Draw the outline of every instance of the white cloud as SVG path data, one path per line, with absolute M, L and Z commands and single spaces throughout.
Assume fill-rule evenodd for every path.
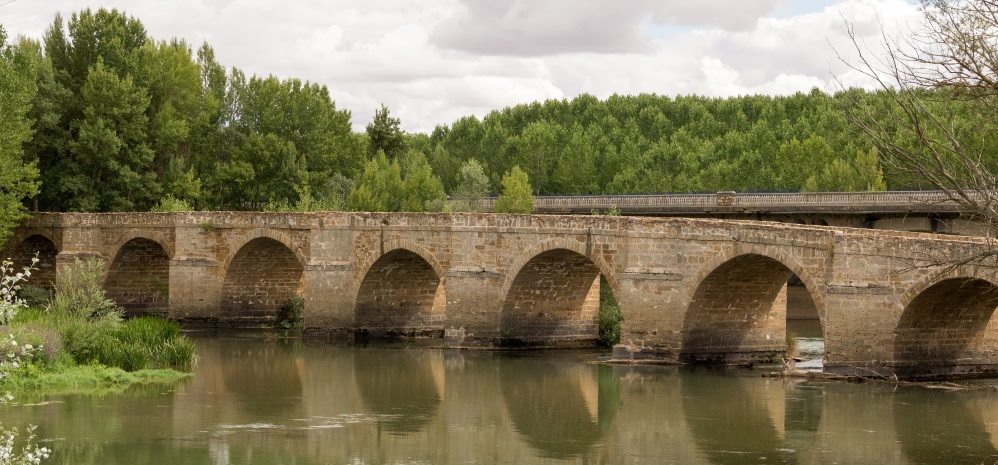
M 11 33 L 40 36 L 58 10 L 65 15 L 86 7 L 118 7 L 139 18 L 155 38 L 183 37 L 196 46 L 205 40 L 214 45 L 219 62 L 253 73 L 294 76 L 327 84 L 339 107 L 352 110 L 354 127 L 362 130 L 380 103 L 388 104 L 407 130 L 427 131 L 468 114 L 482 115 L 505 106 L 550 98 L 570 98 L 584 92 L 600 96 L 649 92 L 670 95 L 694 93 L 717 96 L 757 93 L 784 94 L 816 88 L 834 89 L 833 74 L 849 85 L 870 83 L 838 61 L 836 49 L 848 56 L 851 49 L 845 33 L 846 21 L 853 23 L 862 40 L 876 42 L 882 25 L 889 34 L 903 33 L 907 24 L 920 17 L 916 4 L 902 0 L 848 0 L 816 2 L 811 10 L 794 3 L 793 14 L 786 14 L 788 0 L 698 0 L 631 0 L 624 9 L 616 0 L 512 0 L 504 3 L 487 0 L 354 0 L 277 2 L 260 0 L 63 0 L 41 1 L 21 0 L 0 9 L 0 21 Z

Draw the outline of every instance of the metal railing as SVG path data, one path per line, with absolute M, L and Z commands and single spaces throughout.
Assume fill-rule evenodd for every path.
M 887 212 L 908 213 L 912 212 L 939 213 L 963 211 L 961 205 L 948 198 L 945 193 L 938 191 L 889 191 L 885 192 L 765 193 L 748 193 L 720 192 L 712 194 L 607 195 L 567 196 L 536 196 L 534 202 L 534 213 L 589 213 L 595 211 L 619 210 L 622 214 L 635 213 L 653 214 L 704 213 L 735 213 L 744 212 L 755 213 L 854 212 Z M 495 198 L 483 199 L 483 205 L 487 212 L 493 210 Z

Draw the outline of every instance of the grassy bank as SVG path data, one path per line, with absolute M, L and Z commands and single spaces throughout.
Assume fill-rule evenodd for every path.
M 19 365 L 0 381 L 0 388 L 12 391 L 65 391 L 84 390 L 137 383 L 171 382 L 188 376 L 196 362 L 196 350 L 190 339 L 180 333 L 177 323 L 158 318 L 142 317 L 123 321 L 107 318 L 95 320 L 64 318 L 44 309 L 28 309 L 20 312 L 10 324 L 1 330 L 11 335 L 21 349 L 26 351 Z
M 5 325 L 0 326 L 0 355 L 7 354 L 9 360 L 0 383 L 0 389 L 15 391 L 38 390 L 54 391 L 83 390 L 125 385 L 138 382 L 169 382 L 186 376 L 195 367 L 197 356 L 193 341 L 180 333 L 178 323 L 155 317 L 142 317 L 124 320 L 122 309 L 106 296 L 101 286 L 103 262 L 93 259 L 78 261 L 58 273 L 54 298 L 31 302 L 36 307 L 26 308 L 21 305 Z M 26 294 L 28 289 L 15 288 Z

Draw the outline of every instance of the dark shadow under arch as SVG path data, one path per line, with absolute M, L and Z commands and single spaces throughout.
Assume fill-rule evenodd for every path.
M 894 356 L 897 374 L 909 377 L 943 375 L 952 373 L 971 374 L 997 362 L 998 358 L 994 354 L 998 339 L 988 334 L 987 328 L 998 305 L 998 287 L 984 279 L 966 278 L 950 278 L 931 285 L 914 297 L 904 310 L 895 331 L 894 346 Z
M 760 254 L 746 253 L 729 259 L 712 270 L 699 282 L 686 312 L 683 325 L 683 344 L 680 357 L 686 363 L 742 363 L 777 359 L 786 353 L 787 288 L 788 282 L 795 274 L 780 261 Z
M 294 297 L 299 296 L 302 290 L 304 268 L 294 253 L 282 243 L 268 237 L 258 237 L 243 245 L 228 264 L 223 284 L 221 310 L 226 319 L 256 319 L 269 320 L 273 319 L 279 308 Z
M 567 249 L 554 249 L 535 255 L 519 269 L 506 294 L 500 317 L 500 338 L 503 345 L 552 346 L 594 346 L 597 342 L 597 320 L 600 298 L 600 270 L 588 257 Z
M 170 259 L 166 252 L 158 242 L 144 238 L 134 238 L 124 243 L 119 249 L 109 266 L 104 285 L 107 295 L 122 307 L 128 315 L 154 314 L 164 316 L 168 314 L 169 304 L 169 273 Z
M 359 288 L 355 309 L 355 329 L 362 336 L 389 337 L 408 336 L 442 336 L 446 309 L 446 302 L 444 280 L 439 277 L 430 263 L 416 253 L 405 249 L 395 249 L 383 255 L 368 269 Z
M 35 265 L 36 269 L 32 271 L 32 275 L 22 284 L 22 288 L 29 286 L 42 288 L 49 292 L 54 291 L 56 276 L 56 262 L 59 251 L 53 242 L 43 235 L 36 234 L 28 237 L 17 244 L 10 258 L 18 272 L 30 265 L 33 257 L 37 256 L 39 261 Z

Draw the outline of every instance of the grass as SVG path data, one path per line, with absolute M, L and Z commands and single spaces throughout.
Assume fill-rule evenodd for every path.
M 4 389 L 15 392 L 23 391 L 53 393 L 66 393 L 104 389 L 138 383 L 143 384 L 168 384 L 190 376 L 190 374 L 170 369 L 152 369 L 130 372 L 118 368 L 95 365 L 69 365 L 56 370 L 46 370 L 33 365 L 29 365 L 14 372 L 0 383 Z
M 26 344 L 40 348 L 23 361 L 22 365 L 0 381 L 0 389 L 15 391 L 75 392 L 141 383 L 169 383 L 188 376 L 196 364 L 197 358 L 195 346 L 191 340 L 180 333 L 177 323 L 156 317 L 140 317 L 117 323 L 104 317 L 91 321 L 86 319 L 66 318 L 41 309 L 28 309 L 20 312 L 11 324 L 0 331 L 11 332 L 22 346 Z

